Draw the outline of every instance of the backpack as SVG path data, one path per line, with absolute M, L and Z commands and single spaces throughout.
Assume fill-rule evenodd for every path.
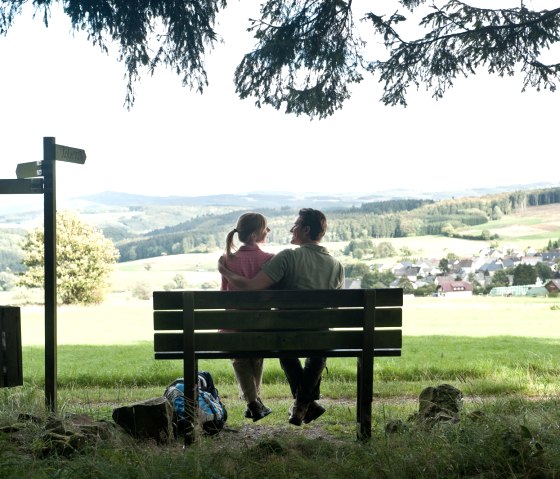
M 206 371 L 200 371 L 198 374 L 198 384 L 197 391 L 198 405 L 198 416 L 202 425 L 203 431 L 209 435 L 214 435 L 222 430 L 227 420 L 227 411 L 219 396 L 212 377 L 210 373 Z M 165 390 L 164 395 L 171 403 L 173 407 L 173 429 L 175 437 L 184 434 L 186 424 L 186 420 L 184 410 L 184 382 L 183 378 L 178 378 L 169 385 Z

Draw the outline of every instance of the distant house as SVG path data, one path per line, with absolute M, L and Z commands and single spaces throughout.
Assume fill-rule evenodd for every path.
M 400 278 L 406 277 L 409 281 L 414 282 L 418 279 L 418 275 L 420 270 L 420 268 L 416 266 L 406 266 L 408 267 L 404 267 L 394 270 L 393 274 L 397 277 Z
M 508 269 L 509 269 L 513 268 L 519 264 L 519 260 L 517 258 L 507 257 L 502 260 L 502 264 L 503 268 Z
M 417 266 L 419 267 L 419 271 L 418 276 L 424 277 L 424 278 L 431 275 L 436 275 L 440 273 L 440 271 L 438 267 L 437 266 L 437 261 L 434 265 L 431 261 L 423 261 Z
M 403 276 L 404 274 L 403 272 L 408 268 L 412 267 L 415 265 L 411 262 L 407 261 L 403 261 L 393 265 L 391 272 L 397 276 Z
M 542 253 L 542 257 L 543 261 L 549 262 L 553 262 L 560 258 L 560 250 L 553 250 L 555 251 L 544 252 Z
M 488 273 L 492 277 L 494 273 L 499 270 L 503 270 L 504 269 L 503 265 L 501 261 L 489 261 L 480 266 L 478 270 L 484 273 Z
M 481 257 L 498 259 L 503 257 L 504 253 L 500 250 L 496 248 L 491 247 L 487 247 L 480 250 L 478 256 Z
M 557 294 L 560 293 L 560 279 L 550 279 L 544 286 L 547 290 L 549 293 L 553 293 Z
M 469 275 L 473 270 L 473 265 L 474 263 L 472 259 L 462 259 L 457 261 L 453 264 L 452 271 L 461 277 L 465 277 Z
M 543 261 L 543 258 L 540 256 L 533 255 L 529 256 L 526 256 L 521 259 L 521 263 L 533 266 Z
M 459 281 L 443 280 L 439 279 L 437 286 L 437 292 L 438 296 L 453 297 L 471 297 L 473 292 L 472 284 L 466 281 Z

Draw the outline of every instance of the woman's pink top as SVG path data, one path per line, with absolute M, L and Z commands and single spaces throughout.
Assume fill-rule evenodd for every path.
M 235 273 L 247 278 L 254 278 L 261 269 L 262 265 L 270 260 L 275 254 L 263 252 L 258 245 L 243 245 L 236 251 L 235 256 L 231 257 L 226 256 L 225 265 L 228 269 Z M 228 282 L 226 278 L 222 276 L 222 281 L 221 290 L 236 290 L 236 288 Z

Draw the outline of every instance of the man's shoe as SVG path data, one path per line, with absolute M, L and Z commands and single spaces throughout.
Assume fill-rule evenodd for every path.
M 261 404 L 263 411 L 263 412 L 267 413 L 264 415 L 267 415 L 271 413 L 272 411 L 272 409 L 264 405 L 261 399 L 257 397 L 257 401 Z M 252 419 L 252 414 L 251 410 L 247 407 L 244 414 L 246 419 Z
M 303 423 L 306 424 L 318 418 L 327 411 L 327 410 L 316 401 L 312 401 L 308 406 L 307 411 L 303 419 Z
M 247 411 L 251 414 L 250 418 L 255 422 L 267 416 L 272 412 L 270 408 L 265 407 L 258 401 L 253 401 L 249 403 L 248 402 L 246 414 L 247 418 Z
M 289 423 L 297 426 L 301 426 L 303 420 L 306 414 L 308 408 L 308 404 L 296 400 L 290 408 L 289 411 Z

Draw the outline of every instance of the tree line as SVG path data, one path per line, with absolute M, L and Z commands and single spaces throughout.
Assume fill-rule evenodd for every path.
M 372 238 L 392 238 L 441 234 L 465 239 L 486 240 L 496 239 L 483 231 L 480 236 L 468 236 L 460 232 L 462 228 L 486 223 L 529 207 L 549 204 L 560 203 L 560 187 L 489 195 L 481 197 L 459 198 L 439 201 L 412 199 L 398 199 L 365 203 L 359 207 L 331 210 L 327 211 L 329 226 L 325 241 L 342 242 Z M 214 251 L 224 249 L 226 235 L 235 225 L 240 212 L 235 211 L 223 214 L 206 214 L 173 226 L 153 230 L 143 235 L 131 237 L 125 229 L 118 229 L 112 226 L 102 230 L 103 234 L 113 241 L 119 252 L 120 262 L 130 261 L 165 255 Z M 1 230 L 0 235 L 0 271 L 23 272 L 21 247 L 25 231 Z M 288 244 L 290 239 L 289 230 L 297 213 L 297 208 L 283 207 L 276 209 L 271 208 L 259 210 L 268 218 L 271 231 L 269 237 L 270 241 L 277 244 Z
M 464 236 L 459 232 L 463 227 L 484 224 L 530 207 L 560 203 L 560 187 L 527 191 L 520 191 L 477 197 L 452 199 L 439 201 L 411 199 L 403 199 L 366 203 L 358 208 L 348 208 L 328 211 L 329 227 L 324 241 L 341 242 L 369 238 L 391 238 L 433 235 L 443 235 L 480 240 L 497 239 L 482 232 L 480 236 Z M 239 211 L 218 215 L 204 215 L 171 227 L 155 230 L 139 238 L 121 240 L 116 243 L 122 262 L 164 255 L 216 251 L 224 248 L 226 235 L 235 226 Z M 258 210 L 269 219 L 271 243 L 289 244 L 289 231 L 298 209 L 290 208 Z

